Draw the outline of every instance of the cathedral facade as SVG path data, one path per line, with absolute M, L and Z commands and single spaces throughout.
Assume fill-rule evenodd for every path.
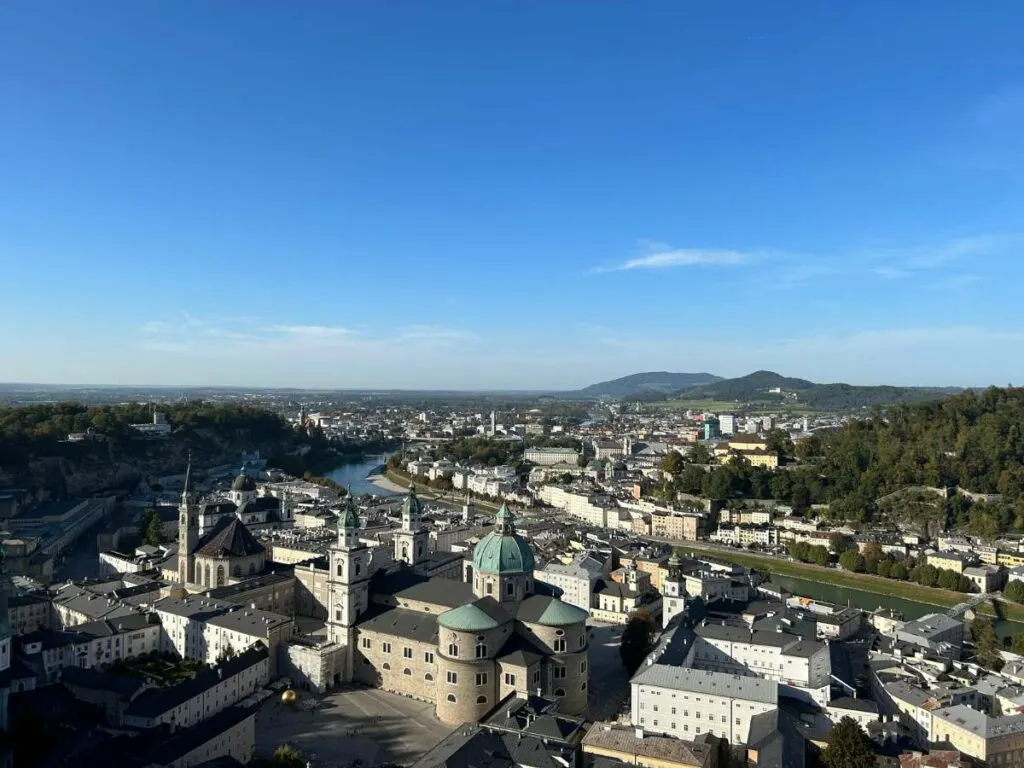
M 331 640 L 345 646 L 343 680 L 362 682 L 433 703 L 439 720 L 452 724 L 480 720 L 509 694 L 526 695 L 538 692 L 558 698 L 563 713 L 581 714 L 587 707 L 588 665 L 587 612 L 539 591 L 547 586 L 533 581 L 534 557 L 528 543 L 516 533 L 514 516 L 504 504 L 496 517 L 495 528 L 476 545 L 466 581 L 426 575 L 417 558 L 427 555 L 426 531 L 422 528 L 420 504 L 412 489 L 403 505 L 403 525 L 394 540 L 397 568 L 370 574 L 369 549 L 359 542 L 359 519 L 354 509 L 347 510 L 339 523 L 338 540 L 330 552 L 330 600 L 328 624 Z

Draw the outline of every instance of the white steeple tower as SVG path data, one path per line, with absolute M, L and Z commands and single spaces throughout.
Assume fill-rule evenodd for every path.
M 354 505 L 348 505 L 338 521 L 338 540 L 330 549 L 329 560 L 329 609 L 328 622 L 329 636 L 332 641 L 346 646 L 344 681 L 351 681 L 353 674 L 353 657 L 355 650 L 355 625 L 368 606 L 370 550 L 359 541 L 360 521 Z
M 414 485 L 410 484 L 409 493 L 403 503 L 402 512 L 402 528 L 394 534 L 394 561 L 403 561 L 412 567 L 425 560 L 428 554 L 429 533 L 422 525 L 422 507 L 416 495 Z
M 199 512 L 192 488 L 191 471 L 191 453 L 189 455 L 183 490 L 179 507 L 179 543 L 178 553 L 179 569 L 179 579 L 182 585 L 187 585 L 195 582 L 194 564 L 194 555 L 199 539 Z

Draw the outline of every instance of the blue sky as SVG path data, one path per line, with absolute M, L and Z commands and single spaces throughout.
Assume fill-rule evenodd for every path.
M 0 29 L 0 336 L 0 381 L 432 388 L 568 388 L 642 370 L 708 371 L 728 376 L 763 368 L 822 381 L 911 384 L 1020 384 L 1024 347 L 1024 49 L 1019 44 L 1024 5 L 1014 0 L 966 2 L 611 3 L 501 2 L 45 2 L 8 4 Z

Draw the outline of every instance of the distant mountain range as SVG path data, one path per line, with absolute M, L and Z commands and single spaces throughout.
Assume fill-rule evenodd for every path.
M 739 404 L 754 403 L 774 404 L 788 402 L 825 410 L 855 408 L 898 402 L 919 402 L 938 399 L 963 390 L 959 388 L 934 387 L 858 386 L 840 383 L 820 384 L 805 379 L 786 377 L 774 372 L 761 370 L 738 378 L 727 379 L 707 373 L 678 373 L 660 372 L 640 373 L 593 385 L 566 395 L 582 398 L 598 398 L 660 400 L 682 397 L 688 400 L 729 401 Z
M 587 398 L 607 397 L 620 398 L 652 395 L 668 395 L 690 388 L 723 381 L 722 377 L 706 373 L 647 372 L 634 374 L 617 379 L 594 384 L 572 393 L 574 397 Z

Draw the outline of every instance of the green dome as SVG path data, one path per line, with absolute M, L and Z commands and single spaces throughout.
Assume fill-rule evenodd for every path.
M 358 529 L 360 526 L 357 510 L 352 506 L 348 506 L 341 515 L 340 522 L 340 527 L 344 529 Z
M 473 556 L 473 572 L 488 574 L 511 574 L 533 572 L 535 563 L 532 550 L 525 540 L 515 533 L 514 516 L 505 504 L 502 505 L 496 517 L 496 529 L 483 538 L 476 546 Z
M 533 572 L 535 564 L 533 552 L 525 540 L 516 534 L 503 534 L 493 530 L 479 542 L 474 550 L 473 561 L 474 572 L 488 574 L 506 574 Z
M 255 481 L 248 475 L 247 465 L 243 465 L 239 475 L 235 479 L 232 484 L 232 491 L 255 491 L 257 488 Z
M 521 620 L 546 626 L 559 627 L 585 623 L 589 617 L 588 613 L 582 609 L 559 599 L 542 596 L 532 596 L 522 603 L 517 614 Z
M 447 611 L 438 617 L 438 624 L 442 627 L 456 631 L 475 632 L 481 632 L 499 627 L 502 624 L 474 603 L 470 603 Z

